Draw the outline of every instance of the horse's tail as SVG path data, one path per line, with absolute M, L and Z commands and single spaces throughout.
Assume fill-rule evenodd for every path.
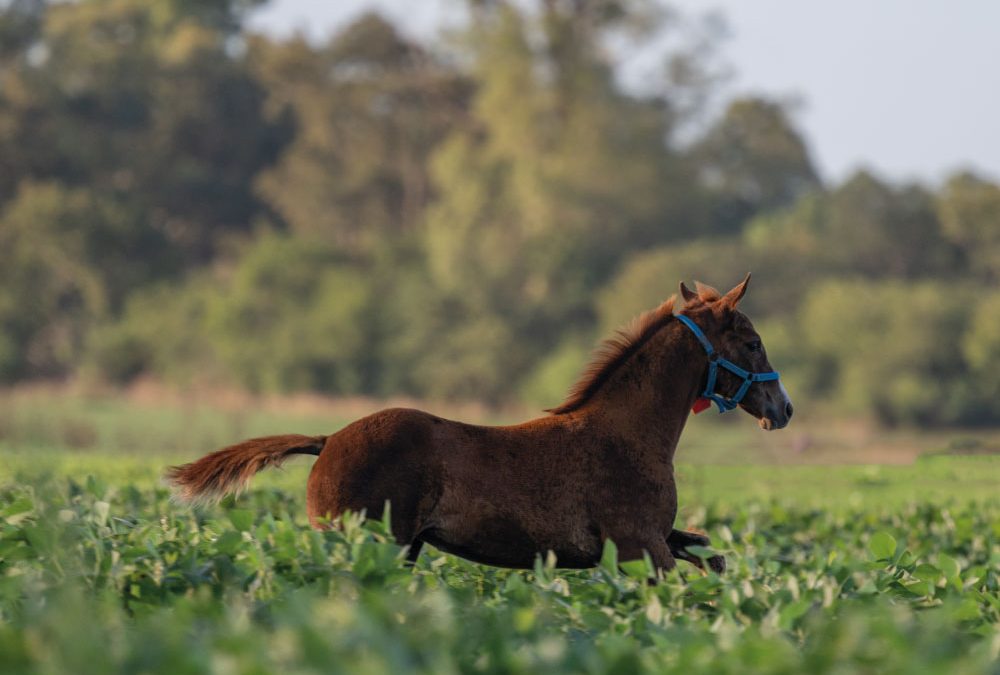
M 166 480 L 175 488 L 175 494 L 185 501 L 214 501 L 231 492 L 243 490 L 254 474 L 270 466 L 279 466 L 290 456 L 296 454 L 309 454 L 319 456 L 326 441 L 327 436 L 308 436 L 291 434 L 256 438 L 216 451 L 192 463 L 171 467 L 166 472 Z

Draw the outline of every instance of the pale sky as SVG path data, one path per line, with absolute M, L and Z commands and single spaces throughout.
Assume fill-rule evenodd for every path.
M 738 0 L 676 0 L 669 5 L 691 14 L 717 9 L 727 18 L 731 35 L 721 48 L 721 57 L 735 72 L 726 93 L 762 93 L 803 102 L 794 115 L 825 178 L 836 182 L 861 165 L 890 178 L 937 181 L 957 168 L 971 168 L 1000 180 L 1000 0 Z M 323 38 L 364 12 L 377 7 L 411 33 L 431 37 L 438 25 L 459 20 L 462 3 L 456 0 L 274 0 L 251 20 L 254 27 L 281 36 L 301 29 L 313 38 Z

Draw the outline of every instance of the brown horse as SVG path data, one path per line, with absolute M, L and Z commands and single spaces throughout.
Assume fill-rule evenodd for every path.
M 708 546 L 708 537 L 673 529 L 677 508 L 673 461 L 675 449 L 689 413 L 705 388 L 710 359 L 693 331 L 675 317 L 675 295 L 605 343 L 565 401 L 549 415 L 513 426 L 487 427 L 451 421 L 414 409 L 387 409 L 356 421 L 331 436 L 284 435 L 255 439 L 217 451 L 193 463 L 170 469 L 167 476 L 184 499 L 212 498 L 243 487 L 258 470 L 279 464 L 293 454 L 319 455 L 308 480 L 307 505 L 311 524 L 320 528 L 347 509 L 381 519 L 386 502 L 391 502 L 391 528 L 399 543 L 409 546 L 408 559 L 415 560 L 424 542 L 473 561 L 505 567 L 530 568 L 538 555 L 553 551 L 559 566 L 579 568 L 597 565 L 606 539 L 616 542 L 621 560 L 641 559 L 645 550 L 658 570 L 670 570 L 680 558 L 701 566 L 701 560 L 684 549 L 693 544 Z M 770 371 L 768 359 L 750 320 L 735 308 L 747 289 L 748 278 L 725 295 L 698 283 L 696 293 L 681 284 L 685 315 L 695 322 L 719 355 L 749 371 Z M 766 429 L 785 427 L 793 408 L 777 379 L 751 385 L 739 405 Z M 713 392 L 733 397 L 743 381 L 721 369 Z M 707 561 L 716 572 L 724 570 L 725 560 L 719 555 Z

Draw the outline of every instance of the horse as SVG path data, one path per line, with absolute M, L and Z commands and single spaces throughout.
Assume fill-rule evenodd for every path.
M 673 569 L 679 559 L 723 573 L 726 560 L 717 554 L 704 561 L 686 548 L 711 544 L 707 536 L 674 528 L 677 506 L 674 466 L 675 449 L 690 412 L 715 401 L 721 413 L 740 406 L 767 430 L 785 428 L 794 412 L 789 397 L 770 366 L 759 335 L 737 305 L 748 288 L 750 275 L 725 295 L 696 281 L 695 291 L 680 283 L 681 307 L 675 307 L 677 294 L 636 319 L 601 346 L 565 401 L 542 417 L 510 426 L 482 426 L 448 420 L 416 409 L 390 408 L 357 420 L 330 436 L 281 435 L 253 439 L 219 450 L 189 464 L 169 468 L 166 477 L 182 500 L 212 499 L 245 488 L 252 474 L 299 454 L 318 456 L 307 482 L 307 514 L 312 527 L 329 528 L 344 511 L 364 512 L 368 518 L 381 519 L 388 507 L 391 532 L 400 545 L 407 547 L 406 560 L 414 564 L 424 543 L 471 561 L 500 567 L 530 569 L 538 556 L 553 553 L 558 567 L 585 568 L 599 565 L 606 539 L 615 542 L 622 562 L 649 557 L 658 574 Z

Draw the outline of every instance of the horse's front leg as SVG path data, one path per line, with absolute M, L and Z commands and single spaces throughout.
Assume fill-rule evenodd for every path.
M 719 574 L 725 573 L 726 567 L 726 561 L 722 555 L 714 555 L 703 561 L 701 557 L 688 552 L 686 547 L 694 545 L 705 547 L 709 547 L 711 542 L 708 536 L 697 533 L 673 529 L 667 537 L 666 541 L 674 558 L 691 563 L 703 570 L 705 569 L 704 562 L 707 562 L 709 568 Z

